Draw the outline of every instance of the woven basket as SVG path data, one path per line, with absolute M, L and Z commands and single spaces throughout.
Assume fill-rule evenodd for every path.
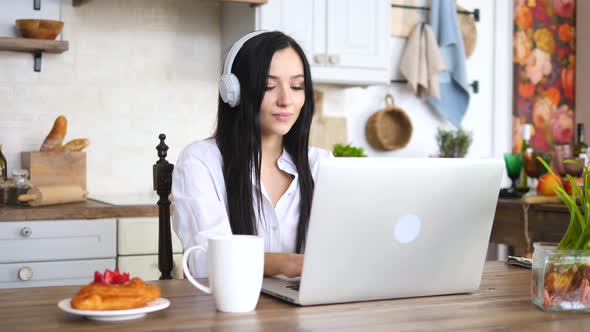
M 395 106 L 393 96 L 389 94 L 385 97 L 386 106 L 385 108 L 371 115 L 366 124 L 365 132 L 367 140 L 371 146 L 376 149 L 389 151 L 403 148 L 408 144 L 411 138 L 413 129 L 411 121 L 405 111 Z

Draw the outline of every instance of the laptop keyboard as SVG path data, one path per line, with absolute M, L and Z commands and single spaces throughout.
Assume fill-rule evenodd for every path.
M 298 281 L 297 283 L 293 283 L 286 286 L 284 287 L 291 289 L 295 291 L 299 291 L 300 284 Z

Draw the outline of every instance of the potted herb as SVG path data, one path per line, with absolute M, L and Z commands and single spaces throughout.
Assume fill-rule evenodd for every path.
M 472 133 L 464 130 L 462 127 L 457 130 L 444 130 L 438 127 L 437 131 L 436 138 L 439 150 L 439 157 L 448 158 L 463 158 L 467 153 L 470 146 L 472 142 Z
M 541 180 L 554 190 L 557 195 L 567 207 L 570 213 L 570 220 L 567 230 L 559 244 L 541 243 L 534 243 L 533 261 L 532 296 L 533 303 L 544 310 L 555 311 L 590 311 L 590 189 L 589 180 L 587 176 L 588 168 L 577 160 L 567 160 L 563 163 L 576 165 L 584 168 L 584 176 L 583 187 L 578 186 L 574 178 L 568 174 L 566 186 L 547 163 L 542 158 L 538 157 L 539 161 L 558 181 L 549 181 Z
M 350 144 L 345 145 L 339 144 L 334 144 L 333 149 L 333 155 L 337 157 L 366 157 L 368 156 L 364 153 L 364 149 L 361 147 L 357 147 L 353 146 Z

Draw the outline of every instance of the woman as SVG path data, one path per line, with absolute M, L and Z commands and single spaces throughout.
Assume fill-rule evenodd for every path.
M 292 38 L 280 32 L 267 32 L 257 31 L 244 37 L 234 45 L 228 54 L 221 82 L 216 132 L 213 138 L 192 143 L 182 152 L 174 170 L 172 191 L 175 207 L 173 226 L 185 248 L 195 245 L 206 245 L 208 237 L 229 234 L 258 234 L 265 239 L 265 256 L 264 273 L 268 276 L 280 274 L 290 277 L 300 276 L 302 267 L 304 243 L 309 219 L 314 185 L 313 176 L 317 171 L 318 160 L 332 155 L 327 151 L 308 147 L 309 133 L 314 110 L 312 82 L 309 65 L 301 48 Z M 193 275 L 204 278 L 207 274 L 207 256 L 194 254 L 190 263 Z

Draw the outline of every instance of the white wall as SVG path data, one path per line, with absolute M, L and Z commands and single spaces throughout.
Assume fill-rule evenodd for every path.
M 63 114 L 70 120 L 66 140 L 86 136 L 92 143 L 88 150 L 88 189 L 92 195 L 146 194 L 152 191 L 151 166 L 156 158 L 157 135 L 162 132 L 168 133 L 169 160 L 175 163 L 180 149 L 193 140 L 206 137 L 212 133 L 217 107 L 217 82 L 220 69 L 220 13 L 218 0 L 95 0 L 79 8 L 73 8 L 70 0 L 64 0 L 61 16 L 65 24 L 63 38 L 70 41 L 70 50 L 60 55 L 44 54 L 42 73 L 33 73 L 33 57 L 26 53 L 0 52 L 0 140 L 9 165 L 9 171 L 20 166 L 20 151 L 38 150 L 57 115 Z M 395 85 L 349 88 L 321 86 L 326 92 L 324 109 L 327 115 L 348 116 L 349 137 L 353 143 L 365 147 L 371 156 L 393 156 L 424 157 L 437 152 L 434 135 L 438 126 L 450 126 L 422 102 L 411 95 L 402 84 Z M 468 62 L 470 80 L 480 80 L 480 93 L 473 95 L 463 126 L 474 132 L 474 140 L 469 157 L 501 156 L 509 147 L 510 102 L 505 85 L 511 82 L 511 75 L 496 65 L 511 60 L 511 36 L 502 37 L 494 31 L 506 31 L 502 24 L 512 25 L 511 17 L 494 16 L 496 9 L 505 13 L 512 5 L 510 0 L 461 0 L 461 4 L 470 9 L 479 8 L 482 14 L 478 27 L 478 44 L 474 55 Z M 383 97 L 389 91 L 395 96 L 396 104 L 407 111 L 414 125 L 414 134 L 409 147 L 395 152 L 378 152 L 368 146 L 364 137 L 364 125 L 370 114 L 384 106 Z M 41 13 L 31 11 L 32 1 L 0 0 L 0 36 L 13 33 L 13 20 L 22 16 L 55 18 L 60 13 L 58 0 L 43 0 Z M 405 40 L 392 37 L 392 62 L 396 68 Z M 493 97 L 495 85 L 501 88 L 500 99 Z M 392 73 L 392 78 L 399 78 L 398 73 Z
M 342 89 L 338 87 L 324 86 L 319 87 L 326 91 L 324 108 L 327 114 L 348 116 L 349 139 L 354 145 L 363 146 L 370 156 L 397 157 L 425 157 L 438 153 L 435 137 L 437 127 L 452 128 L 451 124 L 415 96 L 402 84 L 395 83 L 387 86 L 374 86 Z M 510 33 L 506 33 L 506 26 L 511 27 L 511 17 L 509 11 L 512 5 L 510 0 L 491 1 L 487 0 L 463 0 L 458 3 L 469 10 L 479 8 L 481 13 L 480 20 L 476 25 L 478 31 L 477 46 L 474 53 L 468 60 L 468 81 L 479 80 L 479 94 L 471 94 L 470 105 L 462 124 L 468 130 L 473 132 L 474 140 L 467 157 L 499 157 L 509 149 L 509 128 L 511 109 L 511 73 L 495 68 L 497 62 L 510 69 L 511 64 L 511 45 L 512 41 Z M 414 130 L 413 136 L 408 146 L 398 151 L 386 152 L 376 150 L 370 147 L 366 141 L 364 129 L 366 121 L 372 113 L 384 107 L 384 97 L 388 92 L 394 95 L 396 105 L 405 110 L 411 119 Z M 398 68 L 400 59 L 406 40 L 402 38 L 392 37 L 391 42 L 393 68 Z M 495 82 L 498 82 L 502 90 L 497 92 L 503 94 L 500 99 L 494 98 Z M 398 71 L 394 70 L 391 79 L 402 78 Z M 418 1 L 418 4 L 428 5 L 428 2 Z M 500 11 L 499 16 L 496 15 L 496 10 Z
M 62 19 L 65 23 L 63 38 L 70 42 L 70 50 L 60 55 L 44 54 L 41 73 L 33 72 L 33 56 L 26 53 L 0 52 L 0 141 L 9 166 L 9 172 L 20 166 L 20 151 L 37 151 L 59 113 L 65 115 L 69 122 L 66 140 L 81 137 L 89 138 L 87 173 L 89 193 L 101 195 L 132 193 L 147 193 L 152 191 L 151 166 L 156 159 L 157 134 L 164 132 L 169 136 L 168 145 L 172 146 L 168 160 L 175 162 L 181 148 L 193 140 L 203 138 L 211 133 L 216 113 L 218 74 L 220 70 L 220 47 L 219 4 L 217 0 L 96 0 L 77 8 L 72 7 L 71 0 L 64 0 Z M 32 1 L 0 0 L 0 35 L 13 33 L 14 19 L 25 17 L 57 18 L 59 0 L 42 0 L 42 12 L 33 12 Z

